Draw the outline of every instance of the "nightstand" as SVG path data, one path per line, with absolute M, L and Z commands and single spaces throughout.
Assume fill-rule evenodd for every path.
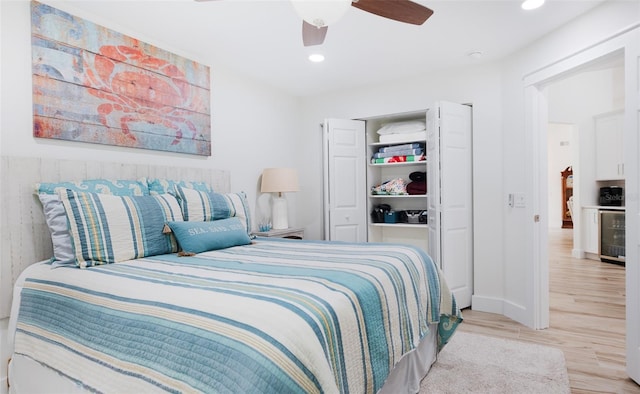
M 287 229 L 274 229 L 264 232 L 254 232 L 255 236 L 270 237 L 284 238 L 297 239 L 304 239 L 304 228 L 289 228 Z

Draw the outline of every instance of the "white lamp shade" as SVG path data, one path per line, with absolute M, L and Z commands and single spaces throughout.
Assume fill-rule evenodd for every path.
M 295 192 L 299 191 L 297 171 L 291 168 L 268 168 L 263 170 L 261 186 L 261 192 L 266 193 L 275 192 L 279 193 L 286 192 Z
M 293 6 L 300 17 L 308 23 L 317 27 L 322 27 L 330 25 L 340 19 L 348 10 L 351 4 L 351 0 L 292 0 Z
M 268 168 L 263 170 L 261 186 L 261 192 L 266 193 L 278 193 L 278 196 L 273 198 L 272 203 L 272 219 L 273 229 L 288 229 L 288 223 L 287 200 L 282 195 L 283 192 L 295 192 L 299 190 L 297 171 L 291 168 Z

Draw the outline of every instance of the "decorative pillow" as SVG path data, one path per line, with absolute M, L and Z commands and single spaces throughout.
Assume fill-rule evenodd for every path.
M 251 244 L 251 241 L 241 219 L 236 217 L 212 221 L 190 222 L 169 222 L 168 224 L 177 239 L 181 249 L 186 252 L 199 253 L 207 251 L 223 249 L 228 247 Z
M 97 179 L 81 181 L 74 181 L 51 183 L 38 183 L 35 187 L 42 205 L 46 223 L 50 231 L 54 254 L 52 266 L 75 265 L 75 256 L 71 239 L 68 228 L 67 218 L 64 208 L 56 191 L 64 191 L 68 189 L 76 191 L 118 195 L 131 195 L 140 196 L 149 195 L 146 178 L 139 181 L 123 180 Z
M 207 192 L 213 192 L 213 188 L 205 182 L 185 181 L 177 181 L 165 179 L 148 179 L 147 183 L 150 194 L 164 194 L 168 193 L 172 194 L 175 193 L 175 186 L 177 185 L 191 189 Z
M 82 192 L 89 192 L 122 196 L 137 196 L 150 195 L 145 177 L 139 181 L 128 180 L 95 179 L 79 181 L 71 181 L 52 183 L 40 183 L 36 184 L 36 194 L 55 194 L 59 191 L 72 190 Z
M 67 219 L 64 207 L 58 195 L 38 194 L 39 198 L 43 206 L 43 211 L 46 223 L 50 231 L 54 255 L 52 259 L 52 266 L 75 265 L 75 256 L 71 239 L 69 232 Z
M 183 187 L 178 185 L 176 188 L 176 194 L 182 210 L 183 217 L 185 221 L 211 221 L 235 217 L 241 218 L 248 234 L 251 232 L 251 216 L 246 196 L 244 192 L 234 193 L 224 193 L 226 194 L 199 191 Z
M 80 268 L 129 260 L 142 257 L 177 252 L 176 240 L 168 234 L 163 233 L 164 225 L 170 221 L 182 221 L 180 208 L 175 197 L 169 194 L 149 196 L 116 196 L 94 193 L 89 193 L 68 190 L 58 193 L 65 209 L 73 244 L 76 263 Z

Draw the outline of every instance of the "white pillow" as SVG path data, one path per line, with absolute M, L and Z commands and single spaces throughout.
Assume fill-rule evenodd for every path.
M 426 122 L 419 120 L 412 120 L 408 121 L 395 122 L 387 124 L 379 129 L 377 132 L 378 135 L 397 134 L 401 134 L 418 132 L 426 129 Z

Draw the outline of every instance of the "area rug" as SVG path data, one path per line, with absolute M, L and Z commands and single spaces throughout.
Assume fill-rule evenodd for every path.
M 443 349 L 428 375 L 421 383 L 420 394 L 445 393 L 530 393 L 534 394 L 570 393 L 570 386 L 563 352 L 558 348 L 461 332 L 456 332 L 453 338 Z

